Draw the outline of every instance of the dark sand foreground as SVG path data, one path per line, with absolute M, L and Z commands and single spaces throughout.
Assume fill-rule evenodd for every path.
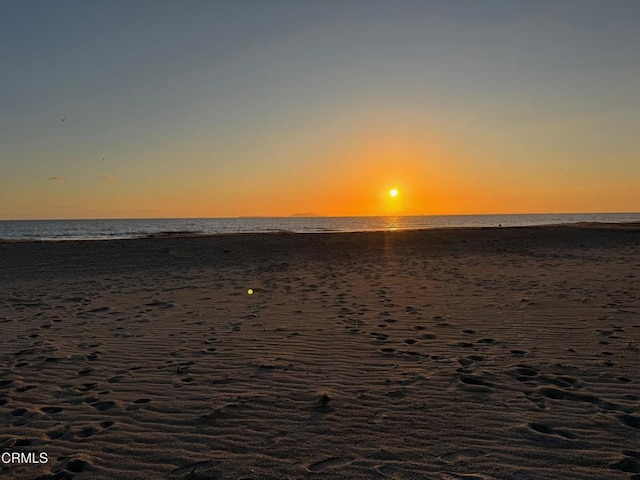
M 48 452 L 49 462 L 43 465 L 0 465 L 0 478 L 95 479 L 501 479 L 640 479 L 640 228 L 636 226 L 583 226 L 319 235 L 249 235 L 96 242 L 0 243 L 0 452 Z

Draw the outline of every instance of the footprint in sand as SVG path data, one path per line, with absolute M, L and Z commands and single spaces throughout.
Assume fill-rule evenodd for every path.
M 388 337 L 389 338 L 387 334 L 376 332 L 371 332 L 371 335 L 375 336 L 375 337 L 378 343 L 379 342 L 384 343 L 388 341 Z
M 143 407 L 142 406 L 151 402 L 152 401 L 148 398 L 141 398 L 133 401 L 131 405 L 126 408 L 127 411 L 133 411 L 138 410 Z
M 36 445 L 44 443 L 41 439 L 33 438 L 12 437 L 3 441 L 0 445 L 3 449 L 5 448 L 22 447 Z
M 469 391 L 480 393 L 490 393 L 496 385 L 478 375 L 462 374 L 459 379 L 462 385 L 460 386 Z
M 174 304 L 170 302 L 168 302 L 157 300 L 155 300 L 151 302 L 144 305 L 148 306 L 153 307 L 160 309 L 164 309 L 173 308 Z
M 331 457 L 311 464 L 306 467 L 307 471 L 314 473 L 325 471 L 325 470 L 339 468 L 347 465 L 351 463 L 355 460 L 355 457 Z
M 512 374 L 517 381 L 524 382 L 528 382 L 534 379 L 540 374 L 539 370 L 533 367 L 525 365 L 518 365 L 512 373 Z
M 495 477 L 491 477 L 486 475 L 480 474 L 463 474 L 449 473 L 445 473 L 441 480 L 495 480 Z
M 38 386 L 34 385 L 26 385 L 16 388 L 16 392 L 22 393 L 31 390 L 38 388 Z
M 455 451 L 446 453 L 439 456 L 438 459 L 447 464 L 457 462 L 463 460 L 478 458 L 486 455 L 486 452 L 478 449 L 463 449 Z
M 70 425 L 66 425 L 63 427 L 52 430 L 46 433 L 47 437 L 52 440 L 62 438 L 66 439 L 79 438 L 88 438 L 93 436 L 102 431 L 111 427 L 116 423 L 113 421 L 102 421 L 101 423 L 84 426 L 74 433 L 72 430 Z
M 79 459 L 71 459 L 65 464 L 64 469 L 70 472 L 76 473 L 80 473 L 85 470 L 89 463 L 83 460 Z
M 67 425 L 62 427 L 56 428 L 52 430 L 47 431 L 45 434 L 48 439 L 53 440 L 59 439 L 65 436 L 70 430 L 70 426 Z
M 35 413 L 31 412 L 27 409 L 23 407 L 18 407 L 9 411 L 10 415 L 13 419 L 11 423 L 14 426 L 22 426 L 26 425 L 30 422 L 31 418 L 35 416 Z
M 111 409 L 117 404 L 113 401 L 97 401 L 92 403 L 91 402 L 91 406 L 96 409 L 100 411 L 105 411 Z
M 392 465 L 382 465 L 375 468 L 375 471 L 383 477 L 395 480 L 428 480 L 431 478 L 419 472 L 415 472 L 410 470 L 403 469 Z
M 536 476 L 531 472 L 526 470 L 515 470 L 517 471 L 512 472 L 510 476 L 509 475 L 508 480 L 535 480 Z
M 627 414 L 626 414 L 619 416 L 619 419 L 623 424 L 635 429 L 639 429 L 640 431 L 640 417 L 635 416 Z
M 564 400 L 589 403 L 595 405 L 604 410 L 617 410 L 619 406 L 601 399 L 599 397 L 589 394 L 573 392 L 559 389 L 552 387 L 538 387 L 538 393 L 547 398 L 555 400 Z M 637 420 L 639 426 L 635 428 L 640 428 L 640 420 Z
M 219 473 L 216 469 L 220 464 L 222 462 L 215 460 L 208 460 L 204 461 L 196 462 L 183 467 L 177 468 L 169 473 L 170 478 L 181 478 L 186 479 L 209 478 L 214 479 L 219 477 Z
M 86 426 L 81 429 L 81 430 L 77 432 L 75 436 L 79 438 L 86 438 L 90 437 L 94 435 L 98 432 L 98 429 L 92 426 Z
M 477 362 L 485 361 L 485 357 L 480 355 L 469 355 L 469 356 L 458 359 L 458 362 L 463 366 L 469 366 Z
M 554 436 L 558 435 L 568 439 L 574 439 L 577 437 L 572 433 L 555 429 L 547 425 L 542 423 L 531 422 L 526 426 L 530 429 L 538 433 L 545 435 L 554 435 Z
M 43 413 L 52 414 L 58 413 L 64 410 L 60 407 L 44 406 L 46 407 L 41 407 L 40 409 Z
M 616 462 L 610 464 L 609 468 L 618 470 L 629 473 L 640 473 L 640 452 L 633 451 L 629 450 L 623 450 L 622 453 L 623 457 Z M 635 475 L 631 477 L 632 480 L 636 479 L 640 477 L 639 475 Z

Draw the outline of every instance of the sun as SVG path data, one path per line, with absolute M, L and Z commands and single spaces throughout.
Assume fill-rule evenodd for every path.
M 394 188 L 389 191 L 389 195 L 394 198 L 397 197 L 399 192 L 398 191 L 396 188 Z

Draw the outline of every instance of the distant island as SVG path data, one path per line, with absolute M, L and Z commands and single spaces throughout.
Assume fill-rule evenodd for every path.
M 271 216 L 252 215 L 246 216 L 239 216 L 234 218 L 245 219 L 266 219 L 289 218 L 294 218 L 294 217 L 298 218 L 319 217 L 323 217 L 323 215 L 315 214 L 317 213 L 308 212 L 306 213 L 296 213 L 292 214 L 287 217 Z
M 303 213 L 296 213 L 289 215 L 290 219 L 292 217 L 322 217 L 322 215 L 310 212 L 307 212 Z

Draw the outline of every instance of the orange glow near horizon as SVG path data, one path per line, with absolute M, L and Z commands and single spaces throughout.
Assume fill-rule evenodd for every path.
M 305 205 L 304 210 L 330 216 L 351 215 L 405 215 L 433 213 L 433 206 L 437 206 L 444 191 L 454 186 L 447 183 L 451 176 L 444 167 L 449 166 L 447 149 L 442 146 L 445 142 L 431 139 L 414 127 L 393 128 L 388 125 L 379 125 L 351 133 L 346 139 L 334 143 L 331 149 L 323 151 L 313 163 L 323 166 L 307 176 L 308 182 L 301 182 L 305 191 L 300 193 L 300 205 Z
M 327 216 L 377 216 L 530 213 L 610 212 L 623 211 L 636 195 L 633 182 L 623 185 L 601 186 L 597 193 L 569 178 L 551 178 L 535 171 L 534 166 L 522 172 L 505 169 L 503 160 L 489 159 L 488 153 L 475 145 L 469 145 L 417 120 L 393 125 L 396 119 L 358 127 L 357 119 L 347 125 L 308 141 L 292 143 L 290 134 L 274 141 L 272 149 L 256 148 L 247 158 L 261 158 L 247 168 L 224 171 L 203 161 L 198 168 L 175 167 L 170 177 L 148 175 L 142 170 L 131 172 L 131 178 L 117 172 L 111 177 L 70 176 L 37 184 L 14 185 L 3 191 L 8 201 L 0 202 L 0 213 L 5 218 L 194 218 L 213 217 L 314 215 Z M 213 155 L 206 145 L 181 143 L 180 148 L 168 152 L 153 151 L 153 156 L 163 165 L 183 156 L 207 159 Z M 323 125 L 310 125 L 296 133 L 295 138 L 306 138 L 309 130 L 319 131 Z M 377 118 L 385 118 L 384 112 L 378 112 Z

